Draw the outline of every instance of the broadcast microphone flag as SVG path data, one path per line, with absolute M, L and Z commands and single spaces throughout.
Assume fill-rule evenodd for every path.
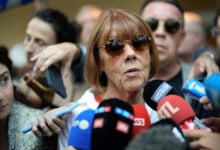
M 145 101 L 152 109 L 156 110 L 157 106 L 157 105 L 160 101 L 160 100 L 166 96 L 171 94 L 178 95 L 175 89 L 170 85 L 166 82 L 162 80 L 154 80 L 147 82 L 147 83 L 144 87 L 143 93 L 143 97 Z
M 72 127 L 70 131 L 68 140 L 68 144 L 70 147 L 70 145 L 80 150 L 90 150 L 91 148 L 91 136 L 93 121 L 94 115 L 96 110 L 88 109 L 82 112 L 73 120 Z
M 133 132 L 132 136 L 133 138 L 141 131 L 145 129 L 148 129 L 150 127 L 151 121 L 150 123 L 150 118 L 148 112 L 145 107 L 144 105 L 134 104 L 132 105 L 134 112 L 134 117 Z
M 124 149 L 130 140 L 132 135 L 133 126 L 134 114 L 133 109 L 131 105 L 124 101 L 119 99 L 114 98 L 112 99 L 103 100 L 98 107 L 95 114 L 93 124 L 92 132 L 92 136 L 91 141 L 92 139 L 91 148 L 93 150 L 109 150 L 120 149 Z
M 209 100 L 213 107 L 219 111 L 220 109 L 220 74 L 218 73 L 214 73 L 210 75 L 204 80 L 204 82 L 205 90 L 207 94 L 207 96 Z
M 199 100 L 201 97 L 206 96 L 205 88 L 204 84 L 193 78 L 191 78 L 187 80 L 183 87 L 183 92 L 191 98 L 194 99 Z
M 195 118 L 195 113 L 191 107 L 182 97 L 175 95 L 168 95 L 161 100 L 157 107 L 157 109 L 158 115 L 160 119 L 169 118 L 170 118 L 177 124 L 182 126 L 182 128 L 187 129 L 198 129 L 198 128 L 193 122 L 193 121 Z

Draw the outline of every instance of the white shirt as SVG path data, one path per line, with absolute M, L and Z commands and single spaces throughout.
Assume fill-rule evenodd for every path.
M 82 105 L 80 105 L 71 111 L 71 113 L 67 114 L 65 117 L 66 125 L 59 135 L 58 144 L 59 144 L 58 146 L 59 150 L 65 150 L 67 146 L 68 140 L 68 135 L 72 126 L 72 123 L 76 116 L 82 112 L 83 111 L 87 109 L 94 109 L 94 110 L 98 107 L 99 103 L 96 101 L 95 96 L 91 89 L 88 89 L 77 102 L 80 103 L 82 103 Z M 151 122 L 151 124 L 154 123 L 159 120 L 157 112 L 155 111 L 145 103 L 145 106 L 149 114 Z

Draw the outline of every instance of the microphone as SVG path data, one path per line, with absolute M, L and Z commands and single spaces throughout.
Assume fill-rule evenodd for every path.
M 199 100 L 201 97 L 206 96 L 206 93 L 204 84 L 201 82 L 200 82 L 194 78 L 191 78 L 187 80 L 183 87 L 183 92 L 188 96 L 193 99 Z
M 144 130 L 137 135 L 133 140 L 129 142 L 128 147 L 127 145 L 126 150 L 168 150 L 172 149 L 185 150 L 189 150 L 190 148 L 188 141 L 184 135 L 180 128 L 175 122 L 170 119 L 164 119 L 152 124 L 152 125 L 150 129 L 146 130 Z
M 91 149 L 94 150 L 103 150 L 124 149 L 131 138 L 132 134 L 133 127 L 134 113 L 132 106 L 126 102 L 119 99 L 113 98 L 111 99 L 107 99 L 101 102 L 96 111 L 94 118 L 92 132 L 91 141 L 92 139 L 91 145 Z
M 150 127 L 151 123 L 149 115 L 145 107 L 144 106 L 144 105 L 133 104 L 132 106 L 134 111 L 134 120 L 133 129 L 132 138 L 133 138 L 141 131 L 145 129 L 148 129 Z
M 174 122 L 182 127 L 182 129 L 198 129 L 198 128 L 193 122 L 193 121 L 195 118 L 195 113 L 192 108 L 182 97 L 175 95 L 168 95 L 161 100 L 157 107 L 158 117 L 161 119 L 167 118 L 171 118 Z
M 219 111 L 220 111 L 220 85 L 219 87 L 220 79 L 220 74 L 218 73 L 214 73 L 206 77 L 206 79 L 204 81 L 205 90 L 207 95 L 208 99 L 213 107 L 215 109 Z
M 166 82 L 161 80 L 154 80 L 147 82 L 147 83 L 144 87 L 143 93 L 143 97 L 145 101 L 152 109 L 156 110 L 157 106 L 157 105 L 163 97 L 164 97 L 171 94 L 178 95 L 178 94 L 174 88 Z
M 88 109 L 82 112 L 76 117 L 72 123 L 72 127 L 69 134 L 68 141 L 68 145 L 71 146 L 75 147 L 76 149 L 85 150 L 90 150 L 91 148 L 91 136 L 93 121 L 94 115 L 96 110 Z

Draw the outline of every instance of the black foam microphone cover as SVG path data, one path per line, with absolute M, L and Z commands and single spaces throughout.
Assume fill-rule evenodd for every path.
M 94 118 L 92 132 L 92 140 L 91 144 L 92 150 L 120 150 L 124 149 L 130 140 L 132 136 L 134 114 L 132 106 L 126 102 L 119 99 L 114 98 L 112 99 L 107 99 L 101 102 L 96 111 Z
M 160 101 L 160 100 L 166 96 L 171 94 L 175 95 L 179 95 L 178 94 L 174 88 L 166 82 L 162 80 L 152 80 L 148 82 L 147 83 L 144 87 L 143 93 L 143 97 L 145 101 L 152 109 L 156 110 L 157 106 L 157 105 Z

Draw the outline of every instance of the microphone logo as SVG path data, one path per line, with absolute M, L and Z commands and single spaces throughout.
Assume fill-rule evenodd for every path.
M 151 99 L 156 102 L 158 103 L 161 99 L 167 95 L 167 94 L 172 88 L 168 83 L 164 82 L 156 89 L 156 90 L 152 96 Z
M 79 126 L 80 129 L 85 130 L 88 128 L 89 128 L 89 124 L 88 120 L 74 120 L 73 123 L 72 127 L 73 126 L 74 127 Z
M 189 87 L 190 90 L 194 89 L 195 90 L 201 93 L 205 93 L 205 88 L 201 86 L 199 86 L 196 82 L 192 82 L 190 86 Z
M 143 118 L 134 118 L 134 126 L 145 126 L 145 119 Z
M 190 80 L 189 78 L 183 87 L 183 92 L 190 97 L 194 99 L 198 99 L 197 100 L 204 96 L 206 96 L 205 88 L 203 84 L 197 80 L 193 78 L 190 78 Z
M 171 116 L 172 116 L 178 112 L 179 111 L 179 107 L 175 107 L 171 105 L 172 104 L 168 102 L 170 101 L 166 101 L 160 108 L 158 112 L 159 119 L 160 117 L 161 119 L 164 118 L 171 118 Z

